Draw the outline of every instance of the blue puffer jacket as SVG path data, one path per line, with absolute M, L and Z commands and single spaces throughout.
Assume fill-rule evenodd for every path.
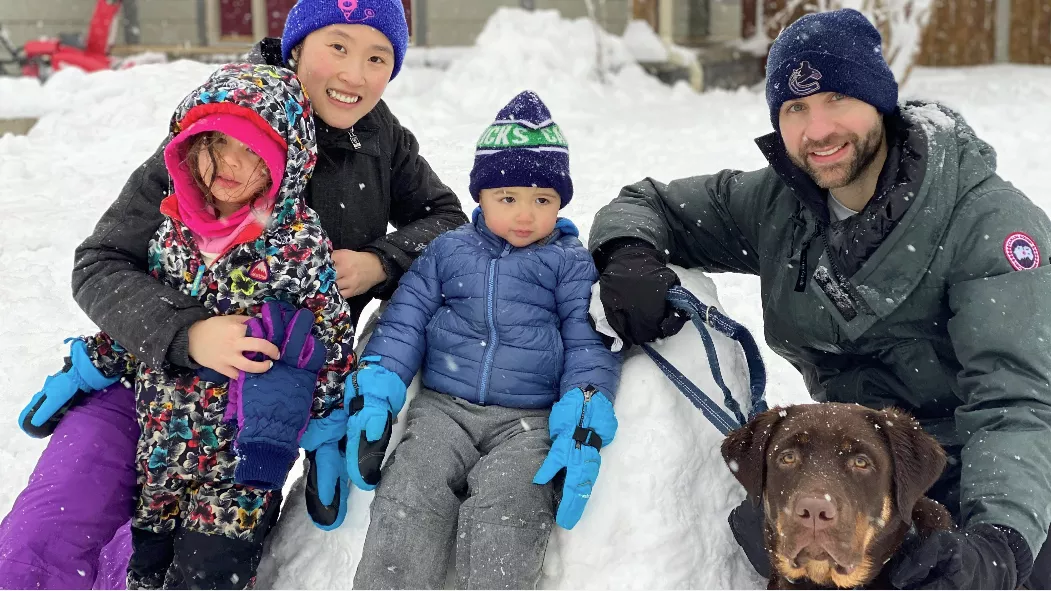
M 606 348 L 587 320 L 591 289 L 598 276 L 593 260 L 578 238 L 578 231 L 569 219 L 560 218 L 551 236 L 525 248 L 515 248 L 489 231 L 479 208 L 474 211 L 473 222 L 435 238 L 404 276 L 363 354 L 381 356 L 380 364 L 394 372 L 408 385 L 423 362 L 423 384 L 428 388 L 476 403 L 521 408 L 546 408 L 572 388 L 592 385 L 613 400 L 620 370 L 620 359 Z

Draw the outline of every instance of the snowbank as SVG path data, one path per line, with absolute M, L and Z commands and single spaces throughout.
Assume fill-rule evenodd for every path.
M 505 102 L 515 93 L 509 90 L 533 89 L 554 108 L 584 101 L 624 100 L 637 105 L 666 97 L 669 89 L 645 73 L 636 62 L 623 39 L 607 33 L 585 18 L 566 20 L 555 10 L 528 11 L 516 8 L 500 8 L 490 18 L 471 49 L 451 64 L 435 91 L 446 97 L 456 97 L 462 109 L 469 112 L 477 107 L 488 113 L 494 104 Z
M 668 52 L 663 42 L 646 20 L 633 20 L 628 23 L 622 36 L 625 44 L 635 59 L 640 62 L 661 62 L 667 60 Z
M 547 101 L 570 143 L 575 199 L 564 211 L 587 237 L 593 215 L 627 184 L 648 176 L 664 181 L 726 168 L 753 169 L 766 165 L 752 139 L 771 130 L 762 91 L 716 91 L 699 95 L 684 87 L 666 87 L 645 76 L 625 58 L 606 86 L 594 74 L 594 30 L 587 21 L 559 19 L 549 12 L 501 11 L 494 16 L 478 45 L 459 55 L 447 71 L 408 66 L 389 87 L 385 98 L 402 123 L 412 129 L 435 172 L 459 194 L 466 210 L 474 207 L 467 190 L 476 139 L 503 104 L 524 88 L 534 88 Z M 29 475 L 45 443 L 25 437 L 14 424 L 18 411 L 63 358 L 62 338 L 96 330 L 70 297 L 69 279 L 74 251 L 132 174 L 165 137 L 172 108 L 215 68 L 211 65 L 182 61 L 93 74 L 61 71 L 44 85 L 0 78 L 0 117 L 20 116 L 37 107 L 42 120 L 26 137 L 0 136 L 0 278 L 0 383 L 0 462 L 5 478 L 0 487 L 0 514 L 6 513 Z M 759 585 L 730 540 L 724 514 L 742 495 L 718 457 L 716 432 L 642 355 L 626 360 L 622 390 L 615 406 L 622 425 L 616 442 L 603 452 L 604 467 L 591 505 L 574 531 L 554 533 L 542 584 L 548 587 L 752 587 Z M 1051 130 L 1051 67 L 1000 66 L 947 70 L 916 69 L 902 96 L 941 99 L 962 113 L 978 134 L 998 149 L 1000 174 L 1047 209 L 1051 172 L 1040 149 Z M 370 494 L 353 492 L 349 517 L 341 530 L 327 534 L 306 523 L 300 492 L 293 491 L 260 576 L 263 582 L 296 588 L 349 587 L 367 520 Z M 750 328 L 760 342 L 763 329 L 758 278 L 728 274 L 711 276 L 725 312 Z M 792 367 L 760 343 L 769 372 L 768 398 L 773 404 L 806 399 L 803 381 Z M 713 390 L 696 337 L 687 331 L 661 345 L 663 353 L 703 388 Z M 715 298 L 712 283 L 692 273 L 683 279 L 702 297 Z M 722 342 L 720 356 L 726 365 L 739 355 Z M 726 371 L 732 389 L 742 393 L 739 375 Z M 615 55 L 623 41 L 604 38 Z
M 603 462 L 598 482 L 581 521 L 571 532 L 556 527 L 548 549 L 541 586 L 554 589 L 729 588 L 757 588 L 763 584 L 736 546 L 725 518 L 745 495 L 724 464 L 718 449 L 722 436 L 640 350 L 636 348 L 626 361 L 615 406 L 620 425 L 615 442 L 602 450 Z M 302 478 L 293 488 L 260 570 L 259 586 L 278 588 L 350 588 L 368 525 L 368 506 L 374 494 L 353 490 L 346 522 L 335 532 L 324 532 L 311 525 L 303 504 Z M 700 336 L 690 326 L 679 334 L 656 345 L 657 350 L 706 392 L 721 397 L 701 350 Z M 738 344 L 720 334 L 712 333 L 728 387 L 747 410 L 747 368 Z M 721 308 L 714 283 L 701 272 L 676 269 L 684 285 L 703 301 Z M 404 409 L 394 441 L 404 429 Z

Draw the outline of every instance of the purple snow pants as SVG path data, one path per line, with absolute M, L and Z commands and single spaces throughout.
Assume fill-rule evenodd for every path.
M 136 489 L 135 453 L 139 430 L 136 418 L 134 392 L 117 384 L 88 396 L 62 419 L 41 456 L 27 485 L 0 526 L 0 589 L 123 589 L 131 550 L 129 522 L 133 512 Z

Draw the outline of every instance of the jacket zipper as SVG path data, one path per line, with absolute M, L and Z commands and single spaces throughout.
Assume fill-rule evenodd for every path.
M 857 300 L 849 283 L 840 272 L 834 258 L 831 253 L 825 229 L 821 228 L 819 231 L 822 237 L 823 242 L 833 274 L 833 276 L 838 285 L 850 296 L 852 300 Z
M 833 277 L 839 287 L 848 298 L 856 313 L 861 314 L 872 314 L 871 310 L 863 298 L 859 297 L 856 293 L 852 285 L 844 277 L 840 272 L 830 249 L 825 228 L 819 229 L 830 266 L 832 271 Z
M 486 354 L 482 369 L 482 375 L 479 385 L 479 404 L 484 406 L 490 376 L 498 338 L 495 325 L 494 313 L 495 301 L 495 268 L 500 258 L 490 260 L 487 276 L 486 320 L 489 331 L 489 340 L 486 344 L 487 348 Z M 506 256 L 511 251 L 511 245 L 507 243 L 499 258 Z
M 592 397 L 596 391 L 593 387 L 590 385 L 583 390 L 584 404 L 582 405 L 580 419 L 578 424 L 578 428 L 584 429 L 586 411 Z M 575 445 L 577 449 L 581 449 L 582 445 L 581 441 L 576 441 Z

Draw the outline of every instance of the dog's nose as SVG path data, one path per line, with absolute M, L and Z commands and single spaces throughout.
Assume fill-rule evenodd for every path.
M 817 532 L 828 528 L 836 523 L 837 515 L 837 511 L 835 506 L 829 498 L 811 497 L 801 498 L 796 504 L 795 513 L 796 518 L 809 526 L 812 525 Z

